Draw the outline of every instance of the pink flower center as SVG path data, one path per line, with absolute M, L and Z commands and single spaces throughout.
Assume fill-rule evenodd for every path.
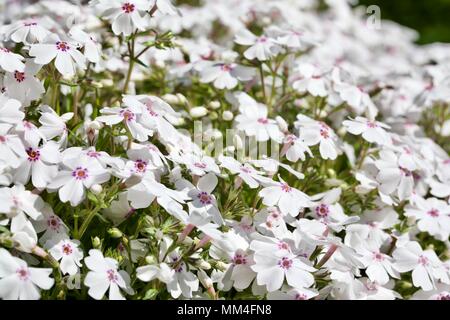
M 368 127 L 371 128 L 377 128 L 378 126 L 375 122 L 371 121 L 368 121 L 367 124 Z
M 6 141 L 7 140 L 5 136 L 0 135 L 0 143 L 5 143 Z
M 40 158 L 40 151 L 38 149 L 34 149 L 30 147 L 26 151 L 28 155 L 28 161 L 33 162 L 35 162 L 39 160 Z
M 245 256 L 241 254 L 235 254 L 235 255 L 232 260 L 233 264 L 236 265 L 245 265 L 247 262 L 247 260 Z
M 47 226 L 51 229 L 55 231 L 59 230 L 60 225 L 60 221 L 59 218 L 53 215 L 47 219 Z
M 25 73 L 23 72 L 15 71 L 14 73 L 14 77 L 16 80 L 16 81 L 20 83 L 24 81 L 25 79 Z
M 130 13 L 134 12 L 135 9 L 135 5 L 131 3 L 127 2 L 122 5 L 122 10 L 126 13 Z
M 283 241 L 280 241 L 278 244 L 278 248 L 281 250 L 290 250 L 289 244 Z
M 135 116 L 133 112 L 127 109 L 123 110 L 122 111 L 121 109 L 120 114 L 124 119 L 127 122 L 134 120 Z
M 232 69 L 231 65 L 227 64 L 222 64 L 221 66 L 221 70 L 225 72 L 230 72 Z
M 88 178 L 88 169 L 86 168 L 78 167 L 72 172 L 72 176 L 76 178 L 78 180 L 84 180 Z
M 278 266 L 282 268 L 283 269 L 287 270 L 291 268 L 293 263 L 292 259 L 290 259 L 287 257 L 283 257 L 282 259 L 278 261 Z
M 0 51 L 7 53 L 11 52 L 10 51 L 10 50 L 6 48 L 0 47 Z
M 250 174 L 252 172 L 251 169 L 244 166 L 241 166 L 240 169 L 240 171 L 245 173 Z
M 101 154 L 100 153 L 96 151 L 91 150 L 87 152 L 87 155 L 92 158 L 100 158 Z
M 266 43 L 268 39 L 267 37 L 263 36 L 261 36 L 258 40 L 258 42 L 262 43 Z
M 433 208 L 433 209 L 430 210 L 426 213 L 430 216 L 434 218 L 439 217 L 440 214 L 438 210 Z
M 32 21 L 26 21 L 28 22 L 24 22 L 23 25 L 28 27 L 32 26 L 36 26 L 37 24 L 36 22 Z
M 373 255 L 373 260 L 380 262 L 385 260 L 383 259 L 385 259 L 383 254 L 379 252 L 374 252 Z
M 424 266 L 426 266 L 430 263 L 429 262 L 428 258 L 422 255 L 420 257 L 419 255 L 418 263 Z
M 201 162 L 196 162 L 195 161 L 194 166 L 201 169 L 205 169 L 207 166 L 205 163 Z
M 443 293 L 439 294 L 436 298 L 436 300 L 450 300 L 450 294 L 448 293 Z
M 317 215 L 321 217 L 327 217 L 330 211 L 329 208 L 329 206 L 325 204 L 322 204 L 315 208 L 315 210 Z
M 402 174 L 406 177 L 410 177 L 412 174 L 413 173 L 409 170 L 405 168 L 401 167 L 399 167 L 400 170 Z
M 320 129 L 320 134 L 324 139 L 328 139 L 330 136 L 328 130 L 324 129 Z
M 297 293 L 294 298 L 296 300 L 306 300 L 308 299 L 306 295 L 302 293 Z
M 118 279 L 117 272 L 115 270 L 111 269 L 110 269 L 106 271 L 108 280 L 111 282 L 117 283 Z
M 70 46 L 66 43 L 68 42 L 62 41 L 58 41 L 56 44 L 57 49 L 60 51 L 67 52 L 69 49 L 70 51 Z
M 263 124 L 264 124 L 264 125 L 268 123 L 268 119 L 266 118 L 259 118 L 257 121 L 258 123 Z
M 147 166 L 147 162 L 146 162 L 142 160 L 139 159 L 135 161 L 135 168 L 137 172 L 144 173 L 146 170 Z
M 22 267 L 16 270 L 16 274 L 17 274 L 20 280 L 25 281 L 29 279 L 29 273 L 28 268 L 24 267 Z
M 197 196 L 197 197 L 203 205 L 210 204 L 212 203 L 212 197 L 206 192 L 200 192 Z
M 65 255 L 69 255 L 72 254 L 73 250 L 70 244 L 64 244 L 62 247 L 62 251 Z
M 281 186 L 282 191 L 288 193 L 289 193 L 293 190 L 292 189 L 288 184 L 284 183 L 282 183 Z
M 365 285 L 366 289 L 369 291 L 375 292 L 378 291 L 378 284 L 375 282 L 368 281 Z

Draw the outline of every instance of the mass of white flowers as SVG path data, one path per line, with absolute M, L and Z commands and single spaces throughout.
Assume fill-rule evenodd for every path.
M 362 7 L 353 7 L 348 0 L 205 0 L 195 1 L 147 0 L 2 0 L 0 10 L 0 299 L 278 299 L 287 300 L 324 299 L 450 299 L 450 44 L 416 45 L 417 33 L 387 20 L 375 23 Z

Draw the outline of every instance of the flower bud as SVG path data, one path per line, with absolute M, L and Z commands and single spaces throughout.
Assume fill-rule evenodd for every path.
M 222 113 L 222 119 L 225 121 L 229 121 L 233 120 L 234 116 L 232 112 L 227 110 Z
M 98 249 L 102 248 L 101 247 L 101 242 L 100 238 L 96 236 L 97 237 L 92 238 L 91 242 L 92 241 L 93 248 Z
M 213 111 L 209 113 L 209 117 L 211 120 L 215 120 L 218 119 L 218 115 L 217 112 Z
M 149 264 L 155 264 L 156 262 L 156 260 L 154 256 L 146 256 L 145 259 L 146 263 Z
M 184 105 L 188 104 L 188 101 L 185 96 L 179 93 L 176 94 L 176 95 L 178 99 L 178 103 Z
M 233 142 L 237 149 L 240 150 L 238 149 L 243 149 L 244 144 L 243 143 L 241 137 L 239 135 L 235 135 L 233 138 Z
M 163 100 L 170 104 L 179 104 L 179 99 L 176 95 L 170 94 L 165 94 L 162 98 Z
M 219 101 L 214 100 L 214 101 L 209 102 L 208 107 L 211 109 L 215 110 L 220 108 L 220 106 L 221 106 Z
M 190 115 L 194 118 L 199 118 L 203 117 L 208 114 L 208 110 L 204 107 L 202 106 L 198 106 L 200 107 L 195 107 L 193 108 L 189 111 Z
M 213 286 L 213 282 L 210 277 L 206 274 L 206 272 L 200 269 L 199 271 L 198 269 L 197 275 L 199 279 L 199 280 L 205 288 L 209 288 Z
M 208 270 L 211 269 L 211 264 L 206 261 L 202 259 L 201 259 L 197 261 L 196 264 L 197 267 L 204 270 Z
M 112 79 L 103 79 L 99 82 L 105 87 L 110 87 L 114 86 L 114 81 L 113 83 Z
M 108 230 L 108 234 L 113 238 L 118 239 L 116 238 L 120 238 L 124 235 L 123 234 L 118 228 L 111 228 Z
M 103 189 L 101 185 L 99 184 L 95 184 L 93 185 L 92 185 L 90 189 L 93 194 L 98 195 L 103 191 Z
M 275 119 L 277 123 L 280 130 L 281 131 L 284 133 L 284 132 L 288 132 L 288 125 L 284 119 L 282 117 L 278 116 Z

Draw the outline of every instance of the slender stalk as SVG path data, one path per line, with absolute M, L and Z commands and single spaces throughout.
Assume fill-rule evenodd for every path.
M 100 211 L 101 207 L 100 205 L 97 205 L 88 215 L 81 226 L 78 233 L 78 239 L 80 239 L 82 238 L 90 223 L 97 213 Z
M 264 100 L 267 104 L 267 98 L 265 84 L 265 80 L 263 68 L 263 64 L 261 62 L 259 66 L 259 67 L 261 83 L 262 87 L 262 91 Z
M 132 72 L 134 67 L 135 55 L 134 57 L 135 47 L 135 35 L 134 33 L 131 37 L 131 45 L 130 42 L 127 43 L 129 55 L 129 66 L 126 78 L 122 92 L 125 94 L 128 92 L 128 88 L 131 77 Z

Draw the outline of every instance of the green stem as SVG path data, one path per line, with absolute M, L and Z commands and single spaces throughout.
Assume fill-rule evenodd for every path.
M 100 211 L 101 207 L 100 205 L 97 205 L 88 215 L 81 226 L 79 230 L 77 239 L 81 239 L 82 238 L 90 223 L 96 214 Z
M 267 103 L 267 98 L 265 86 L 265 81 L 263 68 L 263 64 L 261 63 L 260 62 L 259 68 L 261 81 L 263 97 L 264 98 L 264 102 Z
M 127 93 L 130 80 L 134 65 L 135 57 L 134 58 L 135 44 L 135 35 L 134 33 L 131 37 L 131 44 L 128 42 L 129 62 L 129 66 L 126 78 L 122 92 L 125 94 Z

